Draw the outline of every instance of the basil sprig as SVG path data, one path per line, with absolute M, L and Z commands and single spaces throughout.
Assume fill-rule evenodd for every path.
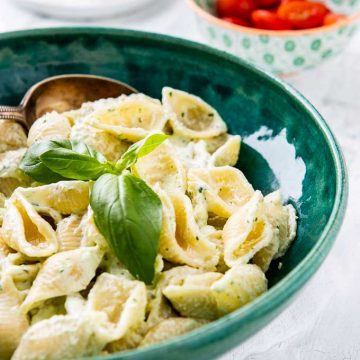
M 131 168 L 138 159 L 148 154 L 155 149 L 169 137 L 163 134 L 152 134 L 143 140 L 132 145 L 116 164 L 106 160 L 104 156 L 87 145 L 69 140 L 45 140 L 37 142 L 29 148 L 21 162 L 20 167 L 27 175 L 42 183 L 52 183 L 64 180 L 96 180 L 91 192 L 90 203 L 94 213 L 94 218 L 96 225 L 119 260 L 128 268 L 132 275 L 148 284 L 152 283 L 155 273 L 155 261 L 159 247 L 162 222 L 162 206 L 160 198 L 144 181 L 123 170 Z
M 43 140 L 32 145 L 26 153 L 20 164 L 20 168 L 28 175 L 39 182 L 46 183 L 51 183 L 66 179 L 85 180 L 95 180 L 102 175 L 106 173 L 115 173 L 114 164 L 107 161 L 105 157 L 85 144 L 69 140 Z
M 118 176 L 107 174 L 101 176 L 96 182 L 92 190 L 90 202 L 92 208 L 94 212 L 94 219 L 97 226 L 107 240 L 114 253 L 133 275 L 147 283 L 151 283 L 154 277 L 155 273 L 154 263 L 159 249 L 159 241 L 162 222 L 162 206 L 161 201 L 155 192 L 142 180 L 128 173 Z
M 120 160 L 116 164 L 116 168 L 118 171 L 122 171 L 127 168 L 129 168 L 136 163 L 138 159 L 150 153 L 158 147 L 162 143 L 169 137 L 163 134 L 154 134 L 130 146 L 128 150 L 124 153 Z

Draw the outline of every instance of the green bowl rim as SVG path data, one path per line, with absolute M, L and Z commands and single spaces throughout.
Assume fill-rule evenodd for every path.
M 302 105 L 304 111 L 313 117 L 314 121 L 323 135 L 330 149 L 335 164 L 336 178 L 336 189 L 334 206 L 328 221 L 319 239 L 306 257 L 286 276 L 264 294 L 249 304 L 232 313 L 189 333 L 161 343 L 144 348 L 106 355 L 90 357 L 94 359 L 128 359 L 134 356 L 149 355 L 158 350 L 166 351 L 174 346 L 213 341 L 229 326 L 239 323 L 245 323 L 254 316 L 258 317 L 270 313 L 282 304 L 289 303 L 290 298 L 303 287 L 309 278 L 314 275 L 329 252 L 339 231 L 345 215 L 348 193 L 348 179 L 344 157 L 334 135 L 321 115 L 307 99 L 290 85 L 249 63 L 232 55 L 202 44 L 179 38 L 155 33 L 102 27 L 57 27 L 49 28 L 15 31 L 0 34 L 0 41 L 26 37 L 52 36 L 61 35 L 73 36 L 88 35 L 106 35 L 132 38 L 164 45 L 171 49 L 181 47 L 205 53 L 209 56 L 216 57 L 239 66 L 246 70 L 263 77 L 273 85 L 286 91 Z

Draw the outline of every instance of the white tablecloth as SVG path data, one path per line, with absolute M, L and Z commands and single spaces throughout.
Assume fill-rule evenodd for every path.
M 250 339 L 223 357 L 222 360 L 244 359 L 251 360 L 351 360 L 360 359 L 360 212 L 359 208 L 360 186 L 360 32 L 353 40 L 344 53 L 320 67 L 288 80 L 313 102 L 331 126 L 343 149 L 347 162 L 350 179 L 350 194 L 347 215 L 339 237 L 332 251 L 319 271 L 310 283 L 291 306 L 269 325 Z M 127 16 L 87 23 L 73 23 L 31 14 L 15 6 L 12 0 L 0 0 L 0 31 L 5 31 L 36 27 L 85 25 L 109 26 L 159 32 L 200 41 L 193 17 L 183 0 L 154 0 L 154 4 L 136 13 Z

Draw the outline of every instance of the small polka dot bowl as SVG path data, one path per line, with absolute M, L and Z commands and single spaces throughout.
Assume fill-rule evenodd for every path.
M 215 6 L 216 0 L 188 0 L 188 4 L 195 14 L 199 30 L 211 46 L 227 51 L 269 71 L 282 75 L 289 75 L 317 65 L 341 52 L 349 42 L 350 38 L 354 35 L 360 23 L 360 0 L 329 0 L 323 1 L 332 11 L 347 15 L 346 18 L 331 25 L 305 30 L 276 31 L 256 29 L 232 24 L 215 17 Z

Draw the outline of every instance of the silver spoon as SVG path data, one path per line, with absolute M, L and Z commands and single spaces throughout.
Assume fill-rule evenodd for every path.
M 19 106 L 0 106 L 0 119 L 15 121 L 21 124 L 28 131 L 36 119 L 48 112 L 52 111 L 63 112 L 80 108 L 83 103 L 100 99 L 105 98 L 117 97 L 123 94 L 128 95 L 133 93 L 137 93 L 137 90 L 126 84 L 109 78 L 91 75 L 85 75 L 71 74 L 51 77 L 39 82 L 31 87 L 26 93 Z

